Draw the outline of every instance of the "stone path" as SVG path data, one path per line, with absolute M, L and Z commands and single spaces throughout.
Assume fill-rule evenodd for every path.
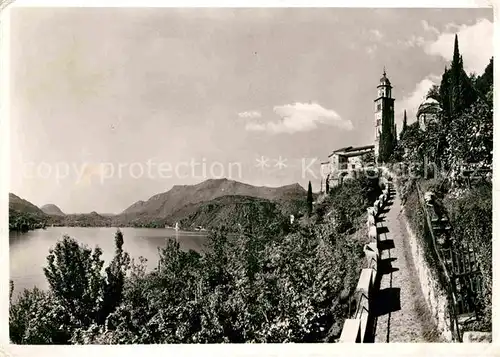
M 430 317 L 420 286 L 419 280 L 414 267 L 405 226 L 402 221 L 401 202 L 393 188 L 391 198 L 377 220 L 377 229 L 380 239 L 379 248 L 381 256 L 380 273 L 381 271 L 380 288 L 376 295 L 374 303 L 375 321 L 374 342 L 441 342 L 440 338 Z

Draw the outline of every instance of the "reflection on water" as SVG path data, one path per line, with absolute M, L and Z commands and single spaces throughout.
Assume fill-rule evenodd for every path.
M 9 233 L 10 253 L 10 279 L 14 281 L 15 286 L 14 295 L 16 295 L 24 289 L 36 286 L 43 289 L 47 289 L 47 283 L 42 269 L 46 264 L 46 258 L 49 253 L 49 249 L 54 247 L 57 241 L 61 239 L 65 234 L 92 248 L 99 246 L 103 252 L 102 259 L 107 263 L 112 259 L 114 252 L 114 236 L 117 228 L 52 227 L 45 230 L 41 229 L 24 233 L 13 232 Z M 165 246 L 167 239 L 174 239 L 179 242 L 181 249 L 200 251 L 203 247 L 207 232 L 185 232 L 172 229 L 126 228 L 121 228 L 124 238 L 124 250 L 128 252 L 133 259 L 142 256 L 148 260 L 147 264 L 148 270 L 157 267 L 158 257 L 158 248 Z

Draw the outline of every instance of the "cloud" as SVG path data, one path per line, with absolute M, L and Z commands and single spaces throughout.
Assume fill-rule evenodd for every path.
M 409 39 L 405 40 L 398 40 L 397 42 L 398 46 L 409 47 L 414 47 L 421 46 L 425 44 L 425 40 L 423 37 L 419 36 L 412 35 Z
M 365 48 L 367 53 L 370 57 L 374 57 L 374 54 L 377 49 L 377 45 L 375 44 L 368 46 Z
M 260 112 L 258 111 L 244 111 L 246 112 L 242 112 L 238 113 L 238 116 L 241 118 L 259 118 L 262 116 Z
M 376 29 L 371 29 L 373 30 L 370 30 L 371 35 L 373 35 L 373 38 L 376 40 L 381 40 L 384 36 L 380 31 Z
M 427 54 L 440 56 L 451 62 L 453 55 L 453 50 L 455 33 L 458 33 L 459 43 L 459 50 L 463 57 L 464 65 L 466 71 L 481 74 L 484 70 L 493 54 L 493 23 L 487 19 L 482 19 L 472 25 L 462 25 L 448 24 L 446 32 L 454 28 L 457 32 L 448 32 L 440 33 L 436 40 L 427 42 L 424 48 Z
M 424 101 L 429 89 L 434 85 L 440 84 L 440 77 L 436 75 L 431 74 L 417 83 L 414 89 L 410 94 L 405 96 L 401 101 L 397 102 L 397 107 L 398 107 L 396 115 L 398 119 L 398 126 L 399 128 L 403 117 L 403 111 L 406 110 L 407 112 L 408 122 L 410 123 L 416 120 L 416 115 L 419 105 Z
M 421 20 L 421 23 L 425 31 L 430 32 L 432 32 L 438 34 L 440 33 L 439 30 L 435 27 L 431 25 L 425 20 Z
M 351 121 L 342 119 L 335 111 L 327 109 L 316 103 L 293 103 L 274 107 L 274 112 L 282 119 L 275 121 L 270 121 L 265 123 L 251 122 L 247 123 L 245 129 L 251 131 L 264 131 L 272 134 L 287 133 L 291 134 L 298 132 L 311 131 L 317 128 L 319 123 L 332 126 L 336 126 L 342 129 L 351 130 L 353 126 Z

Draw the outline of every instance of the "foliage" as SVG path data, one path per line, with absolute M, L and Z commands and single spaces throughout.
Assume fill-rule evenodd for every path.
M 19 299 L 10 305 L 10 326 L 11 340 L 15 343 L 49 343 L 66 344 L 72 341 L 76 343 L 81 341 L 81 332 L 91 329 L 99 324 L 104 324 L 107 318 L 117 307 L 122 302 L 125 273 L 129 264 L 128 254 L 123 251 L 123 235 L 118 231 L 115 238 L 116 248 L 115 256 L 106 270 L 106 277 L 101 274 L 104 262 L 100 259 L 102 252 L 98 247 L 93 250 L 83 245 L 79 245 L 76 240 L 66 236 L 56 244 L 55 248 L 50 250 L 44 272 L 49 284 L 49 292 L 42 292 L 36 288 L 30 291 L 26 290 Z
M 477 102 L 465 111 L 452 122 L 448 131 L 446 138 L 449 144 L 446 154 L 446 159 L 451 167 L 458 167 L 463 163 L 477 163 L 481 165 L 487 166 L 492 163 L 493 155 L 493 108 L 483 102 Z
M 378 184 L 378 178 L 370 178 L 361 174 L 359 178 L 353 179 L 348 179 L 344 180 L 343 184 L 335 187 L 330 190 L 330 195 L 336 210 L 345 214 L 345 216 L 353 218 L 357 217 L 366 212 L 366 208 L 373 204 L 373 203 L 381 193 L 381 190 Z
M 477 254 L 481 275 L 483 278 L 483 288 L 478 299 L 481 304 L 481 320 L 476 328 L 481 330 L 490 331 L 492 322 L 491 318 L 492 300 L 492 240 L 493 236 L 492 231 L 492 187 L 486 184 L 472 189 L 467 192 L 462 196 L 457 198 L 446 198 L 445 203 L 448 210 L 451 221 L 454 227 L 455 238 L 460 242 L 471 244 Z
M 25 232 L 39 228 L 44 228 L 46 225 L 46 220 L 42 217 L 34 213 L 28 212 L 22 212 L 17 210 L 9 209 L 9 231 L 14 231 Z
M 469 78 L 463 68 L 463 61 L 459 52 L 458 41 L 456 36 L 453 59 L 450 69 L 446 68 L 440 84 L 432 87 L 426 97 L 436 100 L 434 112 L 436 119 L 426 123 L 425 133 L 419 130 L 417 122 L 411 125 L 405 130 L 401 132 L 400 139 L 392 160 L 402 160 L 408 163 L 421 163 L 425 160 L 436 165 L 442 172 L 452 173 L 453 178 L 463 163 L 476 163 L 487 167 L 492 165 L 493 131 L 493 104 L 492 100 L 493 86 L 493 58 L 482 75 L 476 78 Z
M 101 273 L 100 249 L 91 250 L 66 237 L 50 252 L 46 272 L 51 287 L 49 292 L 32 291 L 11 306 L 11 337 L 15 343 L 41 342 L 112 344 L 176 343 L 307 342 L 331 341 L 338 337 L 349 308 L 348 297 L 354 290 L 362 263 L 362 242 L 340 231 L 336 225 L 329 222 L 313 225 L 286 225 L 287 218 L 274 211 L 266 220 L 256 211 L 249 210 L 236 231 L 231 232 L 223 226 L 210 233 L 203 252 L 183 251 L 175 240 L 171 240 L 160 250 L 158 267 L 152 271 L 146 271 L 144 261 L 130 262 L 123 250 L 123 236 L 118 232 L 115 237 L 116 252 L 103 277 Z M 369 186 L 373 184 L 363 178 L 345 182 L 341 187 L 335 189 L 330 202 L 332 210 L 349 212 L 358 216 L 365 212 L 360 207 L 367 203 L 359 196 L 374 194 Z M 52 316 L 62 319 L 60 323 L 53 323 Z M 41 315 L 49 316 L 49 320 L 42 320 Z M 32 321 L 30 316 L 35 316 L 38 322 Z
M 445 69 L 440 86 L 440 97 L 444 114 L 444 119 L 446 123 L 450 123 L 454 117 L 459 115 L 477 99 L 477 94 L 465 72 L 463 66 L 463 59 L 459 52 L 458 37 L 455 36 L 454 52 L 452 62 L 449 69 Z
M 361 157 L 361 162 L 363 166 L 375 165 L 375 156 L 373 152 L 369 152 L 364 154 Z
M 130 263 L 130 259 L 129 254 L 123 251 L 123 244 L 124 244 L 122 232 L 118 230 L 115 235 L 115 246 L 116 248 L 115 255 L 109 266 L 105 269 L 106 279 L 103 284 L 103 299 L 99 314 L 100 322 L 103 323 L 108 315 L 114 311 L 121 302 L 124 285 L 126 271 L 128 270 Z
M 409 226 L 414 233 L 420 245 L 423 249 L 425 260 L 430 269 L 431 274 L 437 279 L 444 288 L 448 286 L 447 280 L 440 264 L 433 243 L 431 234 L 427 223 L 424 209 L 420 203 L 418 193 L 416 189 L 416 181 L 412 179 L 405 181 L 401 187 L 404 191 L 405 211 L 405 215 L 408 221 Z
M 104 282 L 101 272 L 104 263 L 101 259 L 102 252 L 100 248 L 93 250 L 84 246 L 80 246 L 76 240 L 72 239 L 68 236 L 64 236 L 62 241 L 58 242 L 55 248 L 50 250 L 47 260 L 47 266 L 43 269 L 50 287 L 57 302 L 63 306 L 66 312 L 68 319 L 75 321 L 77 325 L 86 326 L 97 320 L 102 299 Z
M 389 161 L 395 147 L 395 137 L 394 139 L 395 134 L 393 126 L 383 124 L 382 131 L 380 135 L 380 143 L 378 157 L 379 162 L 385 163 Z
M 49 292 L 42 291 L 35 287 L 33 290 L 24 290 L 15 304 L 10 304 L 9 315 L 9 320 L 10 338 L 13 343 L 20 344 L 65 344 L 69 340 L 71 332 L 70 331 L 71 321 L 64 318 L 65 317 L 64 308 L 54 300 L 53 295 Z
M 308 185 L 307 200 L 307 204 L 308 212 L 310 215 L 312 211 L 313 199 L 312 188 L 310 180 Z

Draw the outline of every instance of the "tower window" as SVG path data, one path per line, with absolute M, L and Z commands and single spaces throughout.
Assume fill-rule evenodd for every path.
M 380 102 L 378 103 L 377 104 L 377 111 L 381 110 L 382 106 Z

